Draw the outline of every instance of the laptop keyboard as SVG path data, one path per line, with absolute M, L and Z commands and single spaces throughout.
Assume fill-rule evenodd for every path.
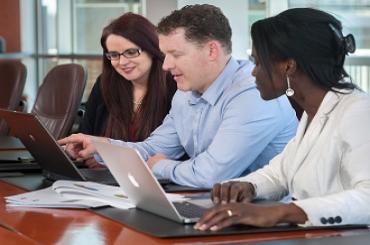
M 181 216 L 188 218 L 199 218 L 204 214 L 207 209 L 207 208 L 197 205 L 193 204 L 189 202 L 173 202 L 174 205 L 177 210 Z

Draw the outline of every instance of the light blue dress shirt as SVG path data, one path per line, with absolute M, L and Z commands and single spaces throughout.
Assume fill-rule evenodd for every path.
M 164 153 L 169 159 L 159 161 L 152 169 L 157 178 L 167 178 L 178 184 L 197 187 L 212 187 L 215 183 L 247 174 L 265 165 L 276 155 L 281 152 L 289 140 L 295 135 L 297 124 L 295 113 L 288 100 L 285 96 L 265 102 L 260 96 L 251 73 L 253 66 L 249 61 L 239 61 L 231 58 L 222 72 L 204 93 L 188 92 L 177 91 L 172 101 L 172 108 L 161 125 L 143 142 L 134 143 L 111 140 L 112 143 L 129 146 L 137 149 L 145 160 L 157 153 Z M 184 161 L 173 160 L 179 158 L 186 152 L 191 159 Z

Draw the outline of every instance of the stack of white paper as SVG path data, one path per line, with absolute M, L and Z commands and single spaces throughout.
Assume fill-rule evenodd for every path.
M 8 206 L 38 207 L 59 208 L 88 208 L 90 207 L 95 208 L 109 205 L 117 208 L 126 209 L 134 207 L 128 200 L 124 193 L 117 187 L 100 184 L 92 182 L 78 181 L 64 181 L 56 181 L 52 186 L 48 188 L 16 195 L 5 197 L 6 202 Z
M 107 204 L 101 202 L 89 200 L 83 200 L 79 199 L 62 197 L 61 195 L 57 193 L 50 187 L 45 189 L 44 189 L 11 196 L 5 197 L 6 202 L 8 207 L 9 206 L 36 207 L 53 208 L 82 208 L 97 207 L 106 206 Z
M 122 209 L 127 209 L 135 207 L 129 200 L 124 192 L 119 187 L 106 185 L 93 182 L 83 181 L 72 181 L 60 180 L 55 182 L 51 187 L 44 189 L 11 196 L 5 197 L 6 202 L 8 206 L 38 207 L 59 208 L 87 208 L 92 207 L 94 208 L 108 205 L 114 207 Z M 166 194 L 170 201 L 183 201 L 188 199 L 183 196 L 178 194 Z
M 133 204 L 131 204 L 126 195 L 119 187 L 96 183 L 97 182 L 81 181 L 69 181 L 61 180 L 55 182 L 52 186 L 53 190 L 58 193 L 63 197 L 70 199 L 79 199 L 97 201 L 102 202 L 106 204 L 117 208 L 124 209 L 135 207 Z

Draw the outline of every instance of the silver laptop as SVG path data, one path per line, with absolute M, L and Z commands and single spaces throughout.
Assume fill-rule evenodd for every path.
M 94 146 L 96 147 L 97 151 L 104 161 L 119 185 L 128 196 L 131 201 L 136 205 L 136 207 L 169 219 L 182 223 L 193 223 L 199 220 L 206 209 L 205 207 L 189 202 L 173 202 L 169 201 L 159 183 L 137 150 L 130 148 L 102 142 L 93 142 Z

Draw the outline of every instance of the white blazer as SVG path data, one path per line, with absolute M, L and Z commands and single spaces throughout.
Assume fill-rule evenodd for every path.
M 235 180 L 252 182 L 255 186 L 257 198 L 279 200 L 287 194 L 291 195 L 295 204 L 304 210 L 309 220 L 304 225 L 322 226 L 327 225 L 360 224 L 370 224 L 370 99 L 368 95 L 357 90 L 349 94 L 342 94 L 331 92 L 327 93 L 310 125 L 306 130 L 308 114 L 304 113 L 297 130 L 297 135 L 288 144 L 282 153 L 270 161 L 269 165 L 247 176 Z

